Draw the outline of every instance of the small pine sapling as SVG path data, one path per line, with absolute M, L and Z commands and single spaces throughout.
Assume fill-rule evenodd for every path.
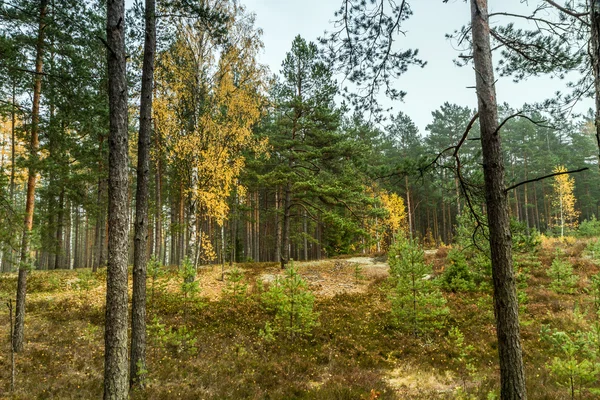
M 196 270 L 192 262 L 188 258 L 184 258 L 181 266 L 180 275 L 182 279 L 180 288 L 183 295 L 183 305 L 184 321 L 187 321 L 187 317 L 189 309 L 192 305 L 198 302 L 198 295 L 200 291 L 199 284 L 195 278 L 196 274 Z
M 244 275 L 243 271 L 236 267 L 228 272 L 226 279 L 226 284 L 223 290 L 224 296 L 232 300 L 236 303 L 243 302 L 246 298 L 248 284 L 244 281 Z
M 416 241 L 399 238 L 391 248 L 388 259 L 395 284 L 390 295 L 392 306 L 392 312 L 399 327 L 406 331 L 410 331 L 416 336 L 429 333 L 443 327 L 445 323 L 445 318 L 450 311 L 446 306 L 446 301 L 434 280 L 430 279 L 432 272 L 432 266 L 425 263 L 423 252 Z
M 147 275 L 150 280 L 150 304 L 149 308 L 152 310 L 154 307 L 155 292 L 161 288 L 157 288 L 158 280 L 163 277 L 164 273 L 164 268 L 154 255 L 153 255 L 148 262 L 147 267 Z
M 551 345 L 556 355 L 546 366 L 557 380 L 557 384 L 567 388 L 569 392 L 571 400 L 575 400 L 577 394 L 580 396 L 585 392 L 593 391 L 590 385 L 596 382 L 600 369 L 600 365 L 597 361 L 597 353 L 596 342 L 594 336 L 588 332 L 577 332 L 573 334 L 560 331 L 553 331 L 547 326 L 542 326 L 541 335 L 541 339 Z
M 449 338 L 448 336 L 449 343 L 457 353 L 454 358 L 454 359 L 457 364 L 458 374 L 462 382 L 462 390 L 465 395 L 467 392 L 467 381 L 471 379 L 477 371 L 472 354 L 475 349 L 473 345 L 469 345 L 465 344 L 465 337 L 458 327 L 452 327 L 449 332 Z
M 558 249 L 547 275 L 552 279 L 551 288 L 558 293 L 572 294 L 578 281 L 578 276 L 573 273 L 573 267 L 569 261 L 561 258 Z
M 314 296 L 308 289 L 306 281 L 301 277 L 292 263 L 290 267 L 285 270 L 283 278 L 279 277 L 275 280 L 267 292 L 263 293 L 262 297 L 263 303 L 266 309 L 275 314 L 274 323 L 268 327 L 272 336 L 274 332 L 281 331 L 286 333 L 289 339 L 294 340 L 295 337 L 310 334 L 313 327 L 317 325 L 318 313 L 314 311 Z M 267 326 L 264 331 L 267 332 Z
M 355 263 L 354 272 L 355 283 L 357 284 L 365 278 L 363 272 L 364 272 L 364 268 L 359 263 Z
M 441 277 L 441 285 L 443 289 L 453 292 L 463 292 L 472 291 L 476 289 L 473 275 L 468 264 L 465 256 L 460 249 L 454 249 L 449 252 L 448 257 L 449 264 L 445 269 Z

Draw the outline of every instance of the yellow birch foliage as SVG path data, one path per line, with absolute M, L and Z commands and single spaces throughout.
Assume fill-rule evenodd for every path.
M 250 151 L 260 154 L 266 152 L 266 142 L 255 140 L 251 130 L 261 117 L 263 108 L 266 77 L 265 69 L 257 63 L 256 57 L 263 44 L 245 21 L 238 24 L 233 17 L 229 31 L 240 36 L 225 50 L 217 52 L 207 35 L 190 26 L 182 27 L 174 44 L 168 51 L 161 55 L 157 70 L 157 85 L 155 107 L 156 130 L 161 134 L 171 164 L 177 166 L 182 176 L 191 181 L 186 194 L 197 203 L 204 215 L 215 218 L 221 224 L 228 213 L 227 198 L 237 185 L 238 177 L 245 165 L 244 153 Z M 237 8 L 231 12 L 241 11 Z
M 384 220 L 384 224 L 388 227 L 388 233 L 393 237 L 400 233 L 402 231 L 406 231 L 407 227 L 407 218 L 406 209 L 403 198 L 395 193 L 389 193 L 384 191 L 380 194 L 383 207 L 387 210 L 388 214 L 387 218 Z
M 578 223 L 578 219 L 580 212 L 575 209 L 576 199 L 574 193 L 574 187 L 575 185 L 574 178 L 567 174 L 563 174 L 554 176 L 553 189 L 552 204 L 556 212 L 554 218 L 554 226 L 558 226 L 561 227 L 561 236 L 564 236 L 564 228 L 576 229 Z M 553 171 L 555 173 L 565 172 L 568 170 L 563 166 L 556 166 Z
M 366 229 L 370 240 L 368 244 L 368 249 L 372 252 L 385 251 L 396 235 L 402 232 L 406 232 L 408 230 L 406 209 L 403 198 L 395 193 L 390 193 L 384 190 L 369 187 L 366 190 L 371 197 L 379 199 L 380 206 L 385 212 L 385 217 L 373 217 L 368 219 Z

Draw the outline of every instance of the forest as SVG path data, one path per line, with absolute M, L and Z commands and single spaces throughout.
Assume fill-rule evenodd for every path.
M 593 399 L 600 395 L 600 17 L 600 1 L 530 0 L 523 15 L 502 10 L 506 1 L 468 0 L 470 11 L 446 37 L 456 51 L 455 67 L 473 70 L 473 104 L 456 104 L 449 92 L 422 130 L 404 110 L 403 74 L 427 65 L 403 27 L 408 19 L 428 19 L 411 11 L 412 0 L 341 0 L 320 38 L 294 37 L 276 72 L 262 62 L 264 32 L 242 0 L 5 0 L 0 7 L 0 399 L 453 399 Z M 537 103 L 496 98 L 496 86 L 542 77 L 555 77 L 556 96 Z M 447 0 L 429 0 L 443 11 Z M 587 112 L 579 112 L 581 103 L 592 105 Z

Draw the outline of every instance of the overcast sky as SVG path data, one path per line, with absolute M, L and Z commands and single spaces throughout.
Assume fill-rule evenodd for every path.
M 410 2 L 414 15 L 402 26 L 407 32 L 406 37 L 400 39 L 399 48 L 417 48 L 421 58 L 429 63 L 423 68 L 413 67 L 398 80 L 396 87 L 407 92 L 404 102 L 393 103 L 395 111 L 401 110 L 411 117 L 423 134 L 425 126 L 431 121 L 431 112 L 439 107 L 446 101 L 472 107 L 477 106 L 474 90 L 466 87 L 474 85 L 474 73 L 471 67 L 456 67 L 453 62 L 459 53 L 446 38 L 445 34 L 450 33 L 464 25 L 470 18 L 469 5 L 462 0 L 450 0 L 446 5 L 440 0 L 414 0 Z M 342 0 L 239 0 L 250 11 L 256 12 L 256 25 L 264 30 L 263 40 L 266 45 L 260 61 L 268 65 L 273 72 L 279 72 L 284 55 L 289 51 L 293 38 L 299 34 L 308 40 L 315 41 L 325 30 L 330 29 L 334 14 Z M 564 89 L 565 81 L 547 78 L 538 78 L 516 84 L 509 78 L 500 78 L 496 86 L 499 103 L 506 102 L 516 108 L 527 102 L 539 101 L 551 97 L 558 90 Z M 520 11 L 525 7 L 520 0 L 490 0 L 490 11 Z M 581 113 L 594 105 L 589 100 L 577 107 Z

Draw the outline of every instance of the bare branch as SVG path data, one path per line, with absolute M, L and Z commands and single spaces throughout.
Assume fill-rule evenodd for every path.
M 504 192 L 506 193 L 520 186 L 524 185 L 528 183 L 540 181 L 548 178 L 565 174 L 572 174 L 584 171 L 589 169 L 588 167 L 584 167 L 579 169 L 575 170 L 559 172 L 532 179 L 526 180 L 511 186 L 505 189 Z

